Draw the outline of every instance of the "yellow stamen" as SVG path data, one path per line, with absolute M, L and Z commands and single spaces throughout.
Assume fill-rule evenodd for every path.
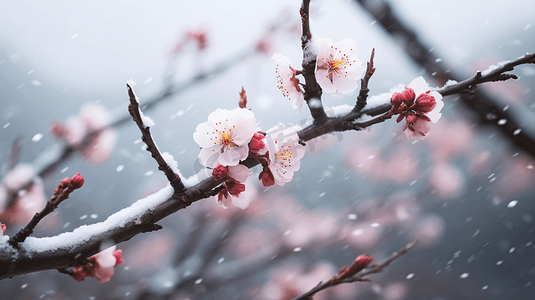
M 228 134 L 223 132 L 222 134 L 221 132 L 222 139 L 223 137 L 222 143 L 226 144 L 230 142 L 231 140 L 231 136 Z
M 333 61 L 331 64 L 331 69 L 336 69 L 345 62 L 343 59 L 341 60 Z

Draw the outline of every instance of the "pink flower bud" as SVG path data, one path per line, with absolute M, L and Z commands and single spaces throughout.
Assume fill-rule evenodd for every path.
M 265 148 L 265 144 L 262 140 L 264 139 L 264 135 L 261 134 L 257 132 L 256 134 L 255 132 L 249 144 L 249 150 L 253 153 L 257 153 L 261 150 Z
M 85 181 L 83 176 L 79 173 L 77 173 L 77 174 L 73 176 L 72 181 L 72 185 L 74 189 L 78 189 L 83 186 L 84 182 Z
M 423 113 L 427 113 L 433 110 L 436 106 L 437 105 L 434 97 L 430 95 L 430 91 L 426 91 L 428 92 L 419 95 L 415 102 L 415 109 Z
M 0 222 L 0 229 L 1 233 L 0 231 L 0 235 L 1 237 L 6 230 L 7 230 L 7 226 L 5 224 L 1 224 Z
M 219 180 L 226 177 L 227 175 L 227 167 L 222 165 L 218 165 L 217 167 L 213 169 L 212 174 L 214 180 Z

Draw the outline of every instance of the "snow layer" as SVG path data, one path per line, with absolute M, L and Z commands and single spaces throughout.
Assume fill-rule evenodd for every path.
M 107 218 L 105 221 L 89 225 L 83 225 L 70 232 L 63 233 L 56 236 L 40 238 L 28 237 L 21 245 L 24 250 L 29 254 L 47 251 L 55 251 L 58 249 L 71 249 L 87 241 L 93 237 L 107 231 L 124 227 L 126 223 L 134 221 L 140 223 L 140 217 L 148 211 L 154 210 L 158 206 L 168 200 L 173 195 L 173 189 L 170 185 L 161 190 L 145 198 L 138 200 L 130 206 L 121 210 Z

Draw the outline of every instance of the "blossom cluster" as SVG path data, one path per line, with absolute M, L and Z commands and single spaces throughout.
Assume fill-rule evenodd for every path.
M 358 81 L 366 69 L 362 62 L 356 58 L 358 51 L 355 40 L 349 38 L 345 38 L 336 43 L 327 38 L 314 40 L 312 50 L 305 50 L 305 63 L 308 57 L 315 58 L 315 77 L 322 90 L 332 95 L 340 98 L 356 90 L 358 86 Z M 443 106 L 442 97 L 438 92 L 430 90 L 422 77 L 418 77 L 409 84 L 403 91 L 394 93 L 391 99 L 392 108 L 390 115 L 399 114 L 397 123 L 406 118 L 407 122 L 403 129 L 407 137 L 423 139 L 430 132 L 430 122 L 436 123 L 441 116 L 440 111 Z M 276 62 L 277 85 L 284 97 L 288 97 L 292 102 L 293 108 L 300 112 L 304 101 L 304 92 L 302 86 L 297 76 L 303 72 L 293 68 L 289 59 L 276 52 L 272 57 Z
M 252 174 L 248 167 L 239 163 L 251 157 L 263 166 L 259 178 L 265 187 L 277 184 L 281 186 L 293 179 L 293 173 L 300 168 L 300 159 L 304 156 L 305 148 L 299 144 L 299 138 L 296 131 L 290 128 L 280 125 L 267 132 L 257 130 L 255 117 L 253 112 L 243 107 L 230 110 L 218 109 L 208 116 L 208 121 L 198 125 L 193 136 L 194 140 L 200 145 L 201 149 L 199 156 L 200 163 L 206 167 L 213 169 L 212 175 L 215 180 L 224 180 L 222 184 L 224 188 L 218 193 L 218 203 L 223 207 L 227 207 L 232 203 L 231 196 L 238 197 L 245 189 L 245 182 Z
M 80 152 L 87 161 L 94 164 L 98 164 L 106 162 L 111 156 L 116 141 L 117 135 L 116 131 L 109 126 L 111 119 L 110 113 L 103 106 L 96 104 L 86 104 L 81 109 L 79 115 L 68 118 L 65 122 L 55 121 L 51 124 L 50 128 L 52 135 L 63 140 L 71 147 L 80 151 Z
M 389 114 L 399 114 L 396 121 L 398 123 L 405 119 L 406 123 L 403 130 L 408 139 L 414 138 L 424 139 L 430 131 L 430 122 L 436 123 L 440 119 L 441 115 L 440 111 L 444 105 L 440 93 L 430 90 L 427 83 L 421 76 L 412 81 L 409 85 L 405 87 L 403 91 L 393 93 L 390 101 L 392 106 Z
M 317 47 L 317 54 L 312 54 L 316 61 L 315 70 L 315 77 L 322 90 L 332 95 L 340 98 L 356 90 L 358 85 L 358 81 L 364 72 L 365 68 L 362 62 L 356 58 L 358 54 L 358 50 L 356 46 L 356 42 L 350 38 L 345 38 L 335 44 L 331 39 L 326 38 L 319 40 L 315 43 Z M 276 52 L 272 57 L 277 63 L 276 69 L 277 77 L 277 84 L 283 95 L 292 101 L 293 108 L 300 112 L 303 104 L 304 96 L 300 81 L 295 77 L 302 72 L 293 68 L 288 58 Z

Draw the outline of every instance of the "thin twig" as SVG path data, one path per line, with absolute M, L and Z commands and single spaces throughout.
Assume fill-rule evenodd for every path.
M 375 52 L 375 48 L 373 48 L 371 54 L 370 59 L 367 63 L 367 69 L 364 78 L 361 79 L 361 87 L 359 95 L 358 95 L 356 104 L 354 110 L 358 111 L 364 108 L 367 102 L 368 92 L 369 92 L 368 85 L 369 80 L 373 74 L 374 74 L 375 70 L 373 62 Z
M 28 224 L 9 239 L 9 244 L 15 247 L 20 243 L 24 242 L 27 237 L 30 236 L 37 225 L 43 218 L 55 210 L 60 203 L 65 200 L 69 198 L 70 193 L 79 188 L 83 185 L 84 181 L 83 176 L 78 173 L 72 178 L 66 178 L 61 181 L 56 188 L 53 195 L 47 203 L 45 207 L 41 212 L 35 214 Z
M 535 53 L 527 53 L 527 54 L 513 61 L 502 64 L 491 71 L 484 74 L 481 72 L 477 72 L 475 76 L 455 84 L 445 86 L 437 91 L 444 96 L 455 94 L 460 94 L 467 93 L 467 91 L 472 91 L 479 84 L 487 82 L 491 82 L 504 81 L 512 78 L 517 79 L 519 78 L 513 74 L 507 74 L 504 72 L 513 71 L 514 67 L 525 64 L 535 64 Z
M 426 70 L 428 74 L 442 86 L 449 80 L 453 80 L 460 81 L 459 78 L 463 78 L 446 69 L 444 62 L 440 62 L 434 52 L 419 39 L 417 34 L 405 24 L 396 16 L 388 2 L 383 0 L 372 1 L 368 0 L 355 0 L 354 3 L 360 3 L 363 9 L 372 15 L 375 20 L 400 44 L 405 46 L 403 48 L 412 59 Z M 472 95 L 462 95 L 470 90 L 461 90 L 454 92 L 461 94 L 460 100 L 466 107 L 477 115 L 479 123 L 489 125 L 501 132 L 509 140 L 515 145 L 535 157 L 535 137 L 531 136 L 525 131 L 521 129 L 514 117 L 510 115 L 508 111 L 504 111 L 497 102 L 493 100 L 493 96 L 484 91 L 480 91 L 476 94 Z M 449 85 L 446 94 L 450 95 L 450 91 L 455 89 Z M 511 75 L 504 74 L 506 77 L 513 78 Z M 523 62 L 524 64 L 533 62 Z
M 147 146 L 147 151 L 149 151 L 158 164 L 158 169 L 164 172 L 165 175 L 173 188 L 178 192 L 183 191 L 185 187 L 182 182 L 179 175 L 175 173 L 162 156 L 155 143 L 150 132 L 150 127 L 143 123 L 143 119 L 141 115 L 142 114 L 139 108 L 139 104 L 133 91 L 131 87 L 127 84 L 130 102 L 128 109 L 135 123 L 136 123 L 142 134 L 142 140 Z
M 380 264 L 371 268 L 370 270 L 363 273 L 357 276 L 356 275 L 348 278 L 339 278 L 335 276 L 331 279 L 325 282 L 321 282 L 311 290 L 301 295 L 291 299 L 292 300 L 310 300 L 317 293 L 321 291 L 330 287 L 338 285 L 344 283 L 348 283 L 360 281 L 371 281 L 367 278 L 365 276 L 382 272 L 389 264 L 410 250 L 417 245 L 418 241 L 414 241 L 403 248 L 392 254 L 389 258 Z

